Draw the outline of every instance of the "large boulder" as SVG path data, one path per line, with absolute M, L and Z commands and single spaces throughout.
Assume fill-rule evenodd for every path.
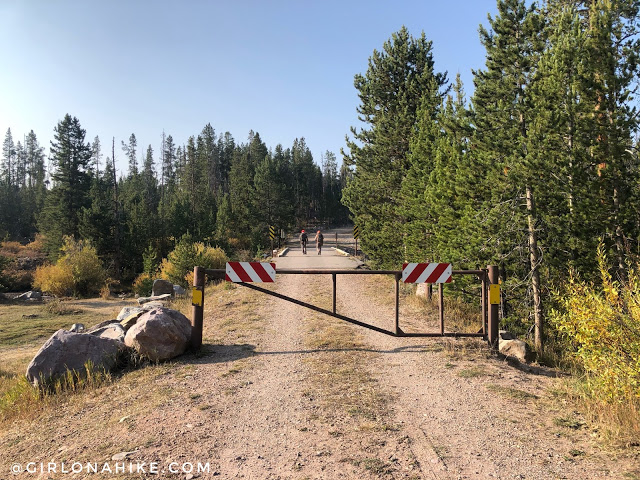
M 526 342 L 514 338 L 512 339 L 506 339 L 499 338 L 499 352 L 506 356 L 515 358 L 522 362 L 526 363 L 532 361 L 534 357 L 533 353 L 530 349 Z
M 167 280 L 161 279 L 157 279 L 153 281 L 152 292 L 152 296 L 157 296 L 165 294 L 173 294 L 174 288 L 173 283 Z
M 126 349 L 125 345 L 119 341 L 94 335 L 70 332 L 62 329 L 54 333 L 41 348 L 27 367 L 26 378 L 35 386 L 44 386 L 58 378 L 65 375 L 67 371 L 72 370 L 85 375 L 87 362 L 91 362 L 95 370 L 109 371 L 117 365 L 120 356 Z
M 184 353 L 190 341 L 192 328 L 190 320 L 178 311 L 166 308 L 156 308 L 145 313 L 140 317 L 135 325 L 128 330 L 125 339 L 125 345 L 135 349 L 142 355 L 153 361 L 161 361 L 171 359 Z

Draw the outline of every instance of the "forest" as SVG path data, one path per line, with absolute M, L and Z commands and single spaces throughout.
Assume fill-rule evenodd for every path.
M 0 200 L 5 207 L 0 213 L 0 233 L 3 238 L 25 242 L 40 234 L 50 260 L 58 259 L 65 235 L 89 241 L 96 249 L 111 277 L 116 280 L 130 281 L 143 270 L 143 254 L 151 252 L 158 259 L 164 258 L 185 234 L 194 241 L 215 245 L 239 256 L 254 255 L 269 248 L 268 226 L 273 225 L 286 231 L 311 222 L 345 223 L 348 211 L 340 203 L 341 192 L 346 180 L 346 171 L 338 168 L 335 154 L 327 151 L 317 164 L 302 137 L 286 150 L 281 144 L 270 150 L 262 141 L 258 133 L 250 132 L 246 143 L 237 143 L 228 132 L 218 136 L 210 124 L 205 125 L 201 133 L 188 138 L 186 145 L 176 145 L 171 135 L 164 135 L 158 155 L 150 144 L 146 149 L 138 147 L 135 133 L 117 146 L 113 138 L 106 159 L 98 136 L 89 144 L 79 120 L 67 114 L 55 127 L 49 160 L 52 170 L 47 171 L 44 151 L 32 130 L 23 142 L 14 142 L 10 129 L 6 134 L 3 146 Z M 123 154 L 129 164 L 126 175 L 117 176 L 115 158 Z
M 290 147 L 268 148 L 253 131 L 245 143 L 237 143 L 228 132 L 217 136 L 211 124 L 179 146 L 167 134 L 159 150 L 139 148 L 133 133 L 127 141 L 110 139 L 107 151 L 98 137 L 89 143 L 78 119 L 67 114 L 55 128 L 47 171 L 44 150 L 33 131 L 16 143 L 8 130 L 3 145 L 0 184 L 0 236 L 24 242 L 39 234 L 52 261 L 59 257 L 64 235 L 92 242 L 111 277 L 130 281 L 143 271 L 143 257 L 164 258 L 185 235 L 232 255 L 254 255 L 268 246 L 267 227 L 272 225 L 291 230 L 312 221 L 339 225 L 350 221 L 360 227 L 362 248 L 374 266 L 397 268 L 404 261 L 447 261 L 462 269 L 499 265 L 503 296 L 502 325 L 528 335 L 540 355 L 544 344 L 556 342 L 582 359 L 583 368 L 604 371 L 603 388 L 629 399 L 640 397 L 640 304 L 637 300 L 640 245 L 640 147 L 638 140 L 639 1 L 633 0 L 547 0 L 538 4 L 519 0 L 497 0 L 498 12 L 478 31 L 486 53 L 485 67 L 473 72 L 473 92 L 468 99 L 462 81 L 438 70 L 432 43 L 424 32 L 415 38 L 404 26 L 372 53 L 366 72 L 354 75 L 360 123 L 347 133 L 340 168 L 334 152 L 315 160 L 301 137 Z M 128 172 L 117 179 L 113 163 L 118 154 L 128 159 Z

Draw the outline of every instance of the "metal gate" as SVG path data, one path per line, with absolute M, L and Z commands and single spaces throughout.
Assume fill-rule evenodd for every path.
M 328 310 L 288 296 L 245 282 L 237 282 L 237 284 L 298 305 L 383 334 L 395 337 L 479 337 L 487 340 L 493 348 L 497 348 L 498 334 L 498 303 L 489 296 L 490 287 L 498 284 L 498 270 L 496 266 L 490 265 L 487 269 L 469 270 L 453 270 L 452 275 L 474 275 L 481 281 L 481 318 L 482 326 L 481 331 L 475 333 L 449 332 L 445 331 L 444 312 L 444 302 L 443 283 L 438 284 L 438 305 L 440 332 L 416 333 L 405 332 L 401 329 L 399 315 L 400 280 L 402 276 L 402 271 L 388 270 L 340 270 L 318 269 L 285 269 L 277 271 L 277 275 L 331 275 L 333 284 L 332 295 L 332 310 Z M 395 279 L 395 321 L 393 330 L 389 330 L 373 325 L 368 324 L 336 312 L 336 288 L 338 275 L 393 275 Z M 194 280 L 192 308 L 192 327 L 191 348 L 200 349 L 202 342 L 205 276 L 214 279 L 224 280 L 226 269 L 207 269 L 196 266 L 194 270 Z

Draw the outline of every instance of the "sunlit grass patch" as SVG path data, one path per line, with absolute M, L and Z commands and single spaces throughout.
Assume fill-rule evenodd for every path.
M 512 399 L 521 401 L 536 400 L 539 398 L 538 396 L 522 390 L 512 387 L 508 387 L 492 384 L 487 385 L 487 389 L 492 392 L 496 393 L 504 397 Z

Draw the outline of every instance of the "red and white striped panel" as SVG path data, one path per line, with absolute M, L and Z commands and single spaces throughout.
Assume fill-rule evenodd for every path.
M 403 263 L 402 277 L 403 283 L 450 283 L 452 280 L 452 267 L 450 263 Z
M 225 278 L 227 281 L 236 283 L 243 282 L 275 282 L 276 268 L 276 263 L 246 262 L 226 262 L 226 274 Z

